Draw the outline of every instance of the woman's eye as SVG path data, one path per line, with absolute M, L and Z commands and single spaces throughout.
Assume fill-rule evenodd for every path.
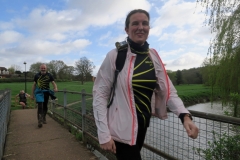
M 147 22 L 143 22 L 144 27 L 145 26 L 148 26 L 150 24 Z

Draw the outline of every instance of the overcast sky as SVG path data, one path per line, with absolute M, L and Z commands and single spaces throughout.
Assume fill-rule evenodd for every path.
M 140 8 L 148 11 L 151 17 L 150 24 L 151 27 L 148 42 L 151 48 L 155 48 L 166 65 L 166 69 L 174 71 L 196 67 L 200 67 L 205 57 L 206 58 L 210 40 L 212 36 L 209 27 L 204 25 L 205 16 L 203 8 L 193 0 L 0 0 L 0 66 L 8 68 L 12 65 L 16 65 L 20 66 L 22 71 L 26 70 L 23 62 L 27 63 L 26 68 L 28 69 L 32 63 L 40 62 L 47 63 L 53 60 L 62 60 L 67 66 L 75 66 L 75 62 L 81 58 L 85 57 L 92 61 L 96 67 L 93 73 L 95 76 L 108 51 L 115 47 L 115 42 L 122 41 L 127 37 L 124 28 L 125 17 L 130 10 Z

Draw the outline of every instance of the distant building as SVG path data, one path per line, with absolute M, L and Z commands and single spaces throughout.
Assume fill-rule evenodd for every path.
M 9 73 L 7 69 L 8 68 L 2 67 L 0 67 L 0 77 L 3 78 L 9 77 L 9 75 L 8 77 Z
M 3 67 L 0 67 L 1 74 L 2 72 L 3 71 L 7 71 L 7 68 Z

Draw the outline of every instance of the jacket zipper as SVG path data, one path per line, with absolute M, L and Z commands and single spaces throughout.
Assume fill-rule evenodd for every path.
M 163 68 L 166 80 L 167 84 L 167 95 L 166 104 L 170 96 L 170 87 L 168 78 L 166 70 L 160 57 L 155 49 L 152 50 L 155 51 L 156 54 L 158 58 L 160 63 L 161 63 L 162 68 Z
M 128 76 L 127 80 L 128 88 L 128 93 L 130 101 L 130 108 L 132 115 L 132 123 L 133 121 L 132 126 L 132 141 L 131 143 L 133 146 L 134 142 L 134 129 L 135 119 L 133 113 L 134 113 L 132 101 L 132 96 L 130 86 L 132 85 L 129 83 L 130 77 L 130 72 L 131 74 L 130 70 L 132 66 L 132 62 L 134 57 L 131 57 L 129 69 L 128 67 Z

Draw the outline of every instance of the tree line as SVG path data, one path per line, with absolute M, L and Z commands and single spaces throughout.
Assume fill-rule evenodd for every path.
M 204 83 L 203 78 L 202 67 L 197 67 L 199 68 L 192 68 L 188 69 L 180 70 L 175 71 L 167 70 L 168 75 L 174 85 L 189 84 L 202 84 Z
M 81 81 L 82 85 L 84 82 L 85 81 L 91 81 L 92 79 L 92 73 L 95 66 L 92 62 L 85 57 L 83 57 L 81 58 L 75 62 L 75 66 L 69 66 L 65 64 L 62 60 L 53 60 L 47 63 L 41 62 L 37 62 L 30 65 L 30 68 L 28 72 L 27 73 L 27 78 L 33 78 L 35 74 L 39 72 L 40 66 L 42 64 L 46 64 L 48 72 L 49 72 L 53 75 L 54 79 L 58 80 L 62 80 L 66 81 L 75 80 Z M 14 73 L 18 75 L 26 74 L 24 73 L 26 72 L 21 72 L 20 69 L 20 67 L 16 65 L 12 65 L 8 70 L 10 73 Z
M 75 66 L 67 66 L 63 61 L 59 60 L 53 60 L 48 63 L 46 63 L 48 72 L 49 72 L 53 75 L 54 79 L 61 80 L 69 81 L 70 80 L 79 80 L 83 83 L 85 81 L 92 81 L 92 74 L 93 70 L 95 67 L 93 63 L 85 57 L 81 57 L 78 61 L 75 62 Z M 203 71 L 203 67 L 197 67 L 199 68 L 195 68 L 180 70 L 175 71 L 167 70 L 169 77 L 173 83 L 174 85 L 189 84 L 203 84 L 204 80 L 205 79 L 203 78 L 208 76 L 203 76 L 202 69 Z M 32 78 L 35 74 L 39 72 L 40 65 L 44 63 L 42 62 L 37 62 L 30 65 L 30 69 L 27 73 L 27 78 Z M 18 75 L 24 75 L 25 71 L 21 72 L 20 69 L 22 68 L 16 65 L 12 65 L 8 70 L 10 73 L 14 73 Z

